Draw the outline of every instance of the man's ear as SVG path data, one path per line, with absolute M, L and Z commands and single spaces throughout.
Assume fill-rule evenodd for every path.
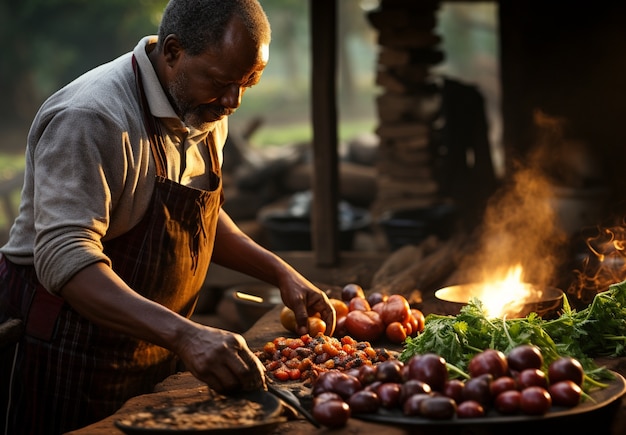
M 182 47 L 178 38 L 175 34 L 169 34 L 165 39 L 163 46 L 163 55 L 166 63 L 171 66 L 174 63 L 183 55 L 184 50 Z

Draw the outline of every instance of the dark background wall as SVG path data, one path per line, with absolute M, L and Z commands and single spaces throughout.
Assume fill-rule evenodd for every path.
M 582 188 L 602 183 L 610 186 L 615 204 L 623 202 L 626 190 L 626 178 L 622 175 L 626 162 L 626 25 L 626 3 L 603 1 L 595 2 L 553 2 L 538 0 L 504 1 L 499 3 L 501 46 L 502 111 L 504 122 L 503 140 L 509 166 L 515 159 L 524 158 L 534 149 L 550 139 L 553 155 L 558 156 L 550 164 L 555 175 L 571 160 L 574 153 L 589 166 L 583 178 L 578 180 Z

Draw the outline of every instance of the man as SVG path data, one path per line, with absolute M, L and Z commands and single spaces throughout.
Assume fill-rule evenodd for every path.
M 263 368 L 240 335 L 200 325 L 189 320 L 210 261 L 279 286 L 284 303 L 296 312 L 300 333 L 306 333 L 306 317 L 319 311 L 332 334 L 336 317 L 326 295 L 274 254 L 260 247 L 242 232 L 222 209 L 221 158 L 227 131 L 227 116 L 236 110 L 246 89 L 258 82 L 268 60 L 270 26 L 257 0 L 171 0 L 166 8 L 157 37 L 142 38 L 134 51 L 88 72 L 53 95 L 41 106 L 28 136 L 25 180 L 19 216 L 13 226 L 8 243 L 0 251 L 0 322 L 12 317 L 24 318 L 26 333 L 16 345 L 0 352 L 0 389 L 3 430 L 7 433 L 60 433 L 92 423 L 116 411 L 127 398 L 150 391 L 155 384 L 174 371 L 176 355 L 190 372 L 218 392 L 260 388 L 264 385 Z

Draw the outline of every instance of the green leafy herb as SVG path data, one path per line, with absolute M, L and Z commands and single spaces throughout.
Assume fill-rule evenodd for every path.
M 513 348 L 522 344 L 534 344 L 541 349 L 546 368 L 553 361 L 562 356 L 572 356 L 580 361 L 590 382 L 610 378 L 610 372 L 596 366 L 592 358 L 600 356 L 622 356 L 626 354 L 626 281 L 609 286 L 608 290 L 596 295 L 590 306 L 578 312 L 572 309 L 564 297 L 562 314 L 555 320 L 544 320 L 534 313 L 520 319 L 500 319 L 487 317 L 479 300 L 471 299 L 467 305 L 462 308 L 457 316 L 448 316 L 433 314 L 427 315 L 424 331 L 414 338 L 408 337 L 398 359 L 407 362 L 414 354 L 435 353 L 443 357 L 449 365 L 466 372 L 470 359 L 482 350 L 490 348 L 499 350 L 506 354 Z

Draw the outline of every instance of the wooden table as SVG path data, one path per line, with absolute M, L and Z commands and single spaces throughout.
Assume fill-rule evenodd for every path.
M 414 434 L 456 434 L 460 435 L 521 434 L 536 434 L 581 433 L 581 428 L 592 425 L 594 434 L 621 435 L 626 434 L 626 395 L 607 407 L 564 419 L 555 419 L 530 422 L 526 424 L 478 426 L 474 425 L 446 427 L 438 426 L 406 426 L 369 422 L 352 418 L 344 428 L 332 430 L 324 428 L 317 429 L 304 419 L 291 419 L 279 426 L 273 433 L 278 434 L 302 434 L 315 435 L 331 433 L 356 435 L 361 434 L 393 435 Z M 74 435 L 119 435 L 124 434 L 113 425 L 116 420 L 141 410 L 148 406 L 159 406 L 165 403 L 186 404 L 198 401 L 207 391 L 206 385 L 197 380 L 186 371 L 172 376 L 157 386 L 154 393 L 136 397 L 130 400 L 115 414 L 90 426 L 70 433 Z M 279 321 L 279 306 L 261 318 L 244 336 L 252 349 L 259 349 L 268 341 L 286 334 Z M 626 358 L 598 359 L 599 364 L 626 376 Z

